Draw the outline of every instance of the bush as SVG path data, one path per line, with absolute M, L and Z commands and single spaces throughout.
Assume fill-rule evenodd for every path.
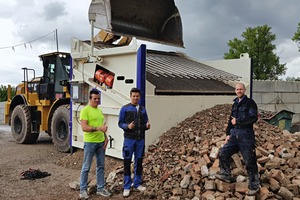
M 0 88 L 0 102 L 7 101 L 7 95 L 8 87 L 3 85 L 1 85 Z M 15 96 L 16 92 L 16 87 L 13 87 L 12 85 L 11 90 L 11 99 Z

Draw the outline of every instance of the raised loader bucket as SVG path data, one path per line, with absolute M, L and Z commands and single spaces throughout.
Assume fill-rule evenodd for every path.
M 94 22 L 94 27 L 101 29 L 119 36 L 129 36 L 144 40 L 165 44 L 176 46 L 183 47 L 182 34 L 182 27 L 181 18 L 177 8 L 175 5 L 174 0 L 92 0 L 89 10 L 89 20 Z

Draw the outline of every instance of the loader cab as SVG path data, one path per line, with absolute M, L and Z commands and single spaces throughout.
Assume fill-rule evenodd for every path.
M 52 53 L 44 54 L 39 56 L 42 61 L 43 65 L 43 76 L 40 81 L 40 83 L 38 89 L 38 93 L 39 99 L 45 99 L 53 101 L 57 99 L 65 97 L 63 89 L 64 86 L 70 87 L 69 86 L 70 66 L 71 58 L 69 53 L 59 52 L 54 52 Z

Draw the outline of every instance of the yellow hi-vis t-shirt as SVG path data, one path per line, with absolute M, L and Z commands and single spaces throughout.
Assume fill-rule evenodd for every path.
M 88 125 L 94 127 L 98 127 L 103 125 L 104 121 L 104 116 L 101 109 L 99 108 L 93 108 L 92 106 L 88 105 L 81 110 L 80 115 L 80 120 L 87 120 Z M 83 141 L 86 142 L 96 143 L 100 143 L 105 141 L 105 136 L 103 132 L 101 131 L 95 131 L 93 132 L 84 132 L 84 134 Z

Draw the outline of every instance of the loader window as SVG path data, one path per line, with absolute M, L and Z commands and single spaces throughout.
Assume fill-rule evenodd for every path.
M 60 82 L 63 81 L 67 81 L 69 80 L 70 62 L 70 56 L 62 56 L 58 55 L 56 58 L 56 67 L 55 72 L 56 76 L 55 83 L 55 92 L 58 93 L 63 93 L 63 87 Z
M 53 64 L 49 64 L 49 73 L 50 83 L 54 83 L 55 81 L 55 65 Z
M 44 82 L 47 83 L 54 83 L 55 81 L 55 60 L 50 57 L 46 57 L 44 58 L 43 58 L 44 74 Z

